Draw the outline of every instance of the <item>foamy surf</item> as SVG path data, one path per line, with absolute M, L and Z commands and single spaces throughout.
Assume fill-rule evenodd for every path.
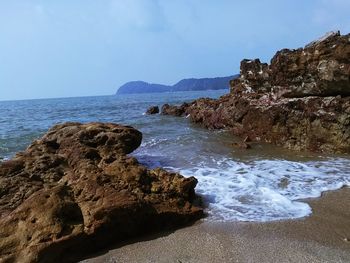
M 322 192 L 339 189 L 350 184 L 350 158 L 313 156 L 296 158 L 278 159 L 272 156 L 281 156 L 279 152 L 269 154 L 262 157 L 258 157 L 264 150 L 244 152 L 238 156 L 230 155 L 229 148 L 218 144 L 215 140 L 211 141 L 214 137 L 202 137 L 207 134 L 197 133 L 197 137 L 183 132 L 183 137 L 167 137 L 163 136 L 147 139 L 136 153 L 138 160 L 149 167 L 163 167 L 178 172 L 186 176 L 195 176 L 199 181 L 196 192 L 203 197 L 208 215 L 206 220 L 225 221 L 251 221 L 262 222 L 306 217 L 312 213 L 312 209 L 303 199 L 320 197 Z
M 319 197 L 324 191 L 335 190 L 345 186 L 349 186 L 350 176 L 346 171 L 345 167 L 350 168 L 350 162 L 346 159 L 342 159 L 310 162 L 302 163 L 283 160 L 259 160 L 248 163 L 238 162 L 226 159 L 218 160 L 216 168 L 207 164 L 202 163 L 195 167 L 187 169 L 180 169 L 181 173 L 186 176 L 195 176 L 198 180 L 197 193 L 202 195 L 207 206 L 208 220 L 223 221 L 253 221 L 262 222 L 287 219 L 301 218 L 310 215 L 312 211 L 309 205 L 300 199 Z M 173 166 L 167 168 L 177 170 Z

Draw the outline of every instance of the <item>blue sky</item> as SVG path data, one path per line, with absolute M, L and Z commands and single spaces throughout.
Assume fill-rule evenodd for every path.
M 260 58 L 267 63 L 274 53 L 281 48 L 298 48 L 331 30 L 341 30 L 342 34 L 350 33 L 350 0 L 247 0 L 243 1 L 227 0 L 64 0 L 0 0 L 0 100 L 98 95 L 114 94 L 119 86 L 130 80 L 143 80 L 156 83 L 172 84 L 183 78 L 190 77 L 208 77 L 232 75 L 239 72 L 239 62 L 244 58 Z

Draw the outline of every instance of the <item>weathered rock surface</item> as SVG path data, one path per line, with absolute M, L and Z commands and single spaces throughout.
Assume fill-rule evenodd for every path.
M 162 106 L 161 113 L 164 115 L 183 116 L 184 115 L 187 108 L 188 108 L 189 104 L 185 103 L 183 103 L 183 104 L 179 106 L 173 105 L 165 104 Z
M 230 94 L 223 96 L 219 99 L 199 99 L 191 103 L 178 106 L 167 105 L 161 113 L 179 116 L 189 116 L 192 121 L 211 129 L 229 128 L 236 135 L 255 141 L 263 141 L 273 143 L 290 149 L 329 152 L 350 153 L 350 35 L 341 36 L 339 32 L 329 34 L 325 37 L 308 45 L 304 49 L 290 50 L 285 49 L 276 53 L 270 64 L 261 63 L 259 59 L 251 60 L 242 60 L 241 65 L 241 77 L 230 82 L 231 88 Z
M 139 164 L 135 158 L 125 155 L 136 149 L 141 144 L 142 134 L 133 128 L 107 123 L 92 123 L 88 124 L 66 123 L 52 128 L 41 139 L 34 142 L 26 151 L 19 153 L 11 160 L 0 163 L 0 262 L 71 262 L 80 259 L 83 254 L 90 253 L 111 243 L 124 240 L 129 237 L 156 230 L 160 230 L 185 224 L 201 217 L 203 211 L 198 205 L 199 201 L 194 191 L 197 182 L 195 178 L 185 178 L 178 174 L 159 169 L 150 170 Z
M 158 114 L 159 112 L 159 107 L 157 106 L 152 106 L 148 108 L 146 112 L 147 116 L 148 115 Z
M 311 96 L 335 96 L 339 95 L 346 96 L 350 96 L 350 35 L 341 36 L 339 32 L 331 32 L 319 40 L 311 43 L 304 48 L 293 50 L 285 49 L 278 51 L 271 61 L 271 64 L 261 63 L 258 59 L 252 60 L 243 60 L 241 63 L 241 77 L 231 82 L 231 92 L 257 92 L 261 93 L 272 92 L 278 97 L 287 97 L 291 98 Z

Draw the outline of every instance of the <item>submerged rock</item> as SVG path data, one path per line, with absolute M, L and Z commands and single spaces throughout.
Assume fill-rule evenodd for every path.
M 142 134 L 134 128 L 108 123 L 67 123 L 52 127 L 41 139 L 34 142 L 23 152 L 17 154 L 13 159 L 0 164 L 0 262 L 71 262 L 80 259 L 82 255 L 93 252 L 113 242 L 122 241 L 130 237 L 156 230 L 161 230 L 182 225 L 202 217 L 202 208 L 198 206 L 198 201 L 194 189 L 198 181 L 193 177 L 185 178 L 178 174 L 159 169 L 150 170 L 138 163 L 135 158 L 127 156 L 141 144 Z
M 148 115 L 158 114 L 159 112 L 159 107 L 157 106 L 152 106 L 148 108 L 146 112 L 147 116 Z
M 238 142 L 234 142 L 232 145 L 237 148 L 239 149 L 246 150 L 250 149 L 252 148 L 251 144 L 246 141 L 249 141 L 249 137 L 245 137 L 247 138 L 243 141 Z
M 265 141 L 291 149 L 329 152 L 350 153 L 350 34 L 342 36 L 339 32 L 335 32 L 309 44 L 304 48 L 293 50 L 284 49 L 276 53 L 270 64 L 261 63 L 259 59 L 241 61 L 241 77 L 230 82 L 231 88 L 231 93 L 216 99 L 199 99 L 189 104 L 184 104 L 174 109 L 181 109 L 181 116 L 189 116 L 192 121 L 211 129 L 228 128 L 236 135 L 255 141 Z M 166 114 L 179 115 L 176 110 L 167 110 Z M 167 104 L 167 109 L 171 109 L 174 107 Z

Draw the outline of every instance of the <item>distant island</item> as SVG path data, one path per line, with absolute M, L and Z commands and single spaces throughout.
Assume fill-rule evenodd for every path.
M 126 94 L 149 93 L 170 92 L 187 91 L 210 90 L 229 89 L 229 84 L 230 80 L 235 79 L 239 77 L 239 75 L 234 75 L 226 77 L 206 78 L 202 78 L 198 79 L 194 78 L 184 79 L 180 81 L 174 85 L 166 85 L 149 83 L 142 81 L 134 81 L 128 82 L 119 88 L 116 94 Z

